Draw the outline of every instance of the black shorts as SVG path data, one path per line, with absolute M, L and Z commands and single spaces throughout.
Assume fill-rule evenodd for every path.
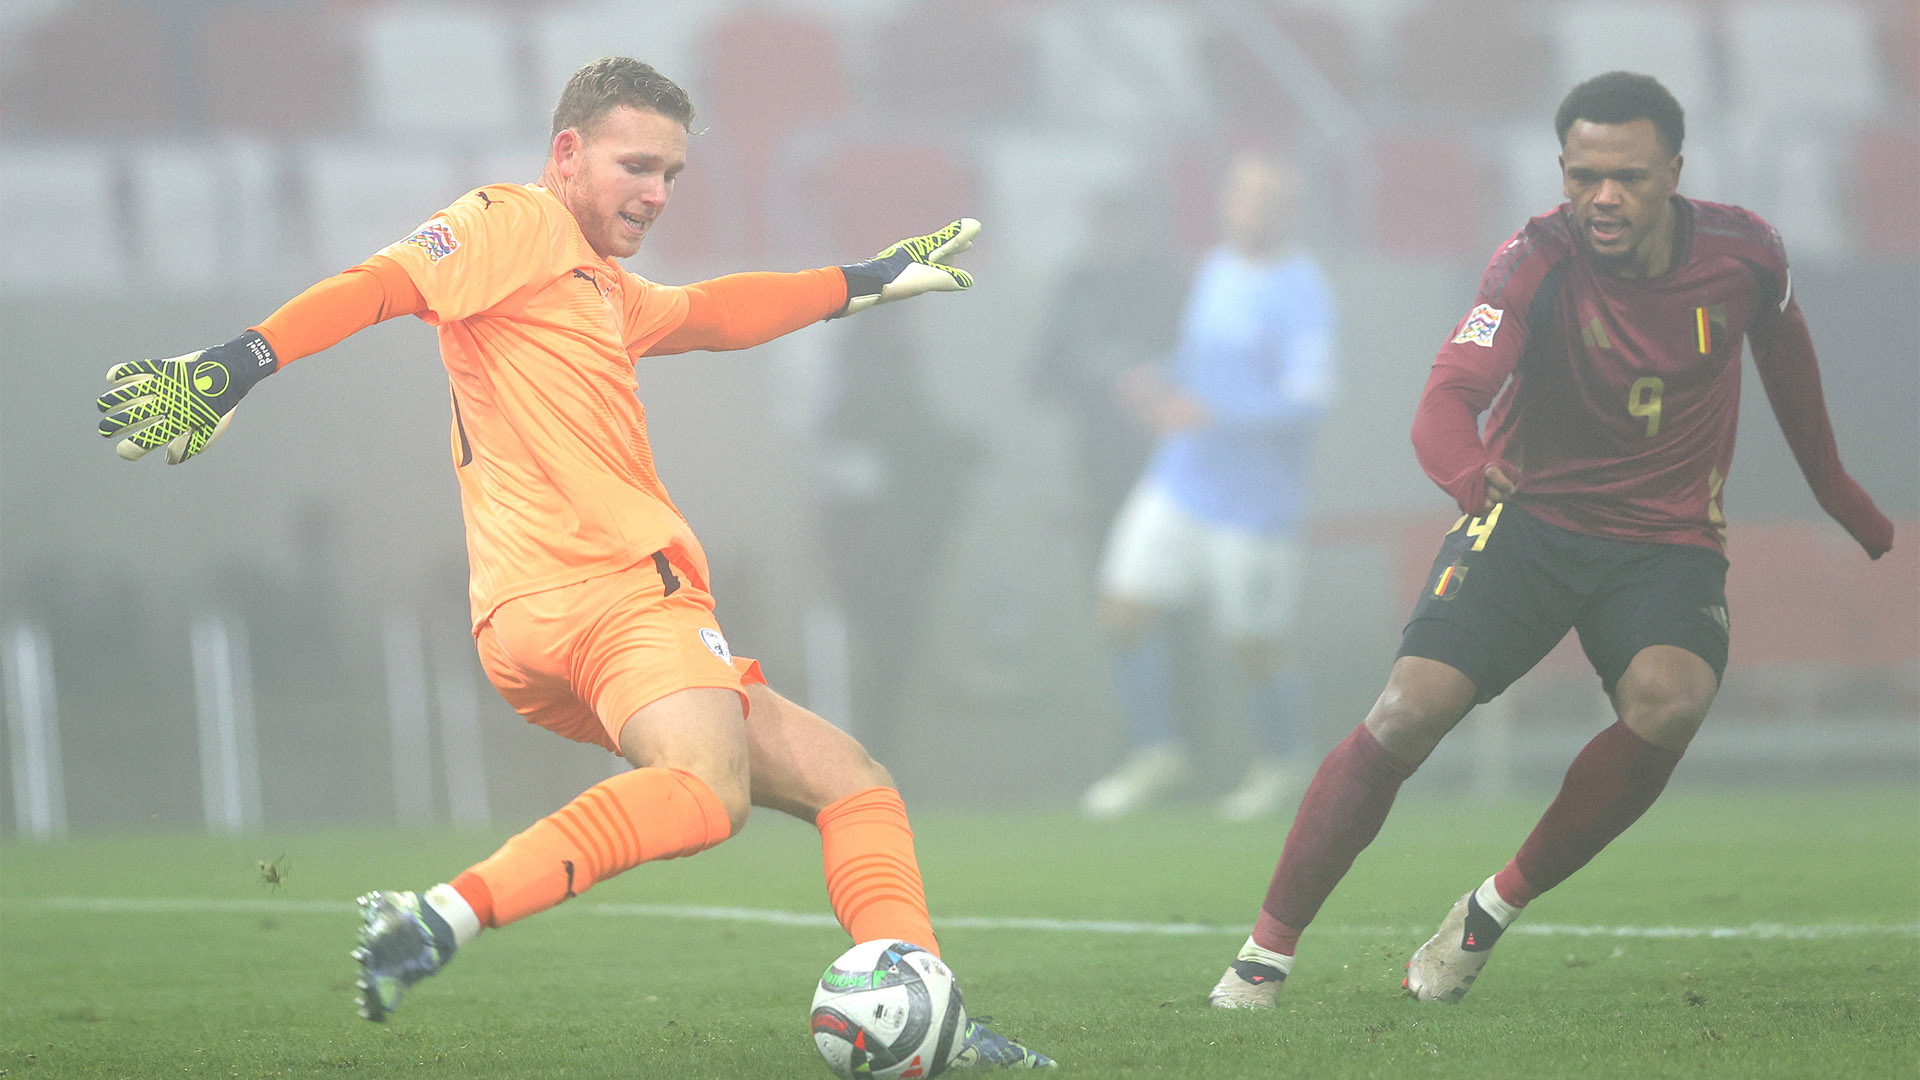
M 1724 673 L 1728 649 L 1728 619 L 1725 596 L 1726 558 L 1718 552 L 1692 545 L 1629 541 L 1577 534 L 1541 521 L 1510 501 L 1485 518 L 1462 518 L 1447 535 L 1404 633 L 1399 655 L 1435 659 L 1461 670 L 1476 686 L 1476 702 L 1490 701 L 1540 661 L 1573 628 L 1609 695 L 1635 655 L 1650 645 L 1673 645 L 1696 654 L 1709 664 L 1718 680 Z

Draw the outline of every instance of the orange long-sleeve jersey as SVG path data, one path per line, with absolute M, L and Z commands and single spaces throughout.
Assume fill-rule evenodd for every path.
M 838 268 L 731 275 L 688 286 L 659 286 L 594 253 L 566 207 L 543 187 L 503 183 L 475 190 L 358 267 L 307 290 L 256 327 L 286 364 L 386 318 L 413 313 L 436 327 L 452 393 L 451 449 L 461 488 L 471 573 L 470 598 L 476 628 L 505 600 L 629 568 L 660 551 L 707 582 L 705 554 L 655 472 L 634 372 L 637 358 L 703 349 L 738 349 L 761 343 L 834 314 L 847 303 L 846 281 Z

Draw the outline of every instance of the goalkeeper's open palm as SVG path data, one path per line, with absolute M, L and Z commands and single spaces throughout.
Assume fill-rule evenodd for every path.
M 96 399 L 99 410 L 105 414 L 97 427 L 102 437 L 120 439 L 115 450 L 124 459 L 135 460 L 164 445 L 168 464 L 177 464 L 202 452 L 226 429 L 233 409 L 251 386 L 277 367 L 277 359 L 263 337 L 251 331 L 229 343 L 174 358 L 119 363 L 107 372 L 111 388 Z

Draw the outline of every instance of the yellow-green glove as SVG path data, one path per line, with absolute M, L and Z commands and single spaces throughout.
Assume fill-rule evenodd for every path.
M 946 264 L 948 259 L 969 249 L 982 224 L 974 218 L 962 218 L 931 234 L 902 240 L 877 253 L 871 260 L 840 266 L 847 278 L 849 298 L 846 306 L 834 317 L 843 317 L 873 306 L 932 291 L 957 291 L 969 288 L 973 280 L 966 271 Z
M 106 375 L 112 387 L 96 399 L 99 410 L 106 414 L 97 426 L 102 437 L 121 439 L 116 448 L 120 457 L 133 461 L 164 445 L 168 464 L 177 464 L 202 452 L 225 430 L 234 407 L 252 386 L 278 368 L 277 356 L 257 331 L 249 331 L 228 343 L 174 358 L 128 362 L 115 365 Z

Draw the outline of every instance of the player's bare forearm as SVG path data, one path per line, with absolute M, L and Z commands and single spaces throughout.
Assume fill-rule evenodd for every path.
M 838 312 L 847 302 L 846 279 L 838 269 L 832 267 L 791 273 L 753 272 L 728 275 L 684 287 L 689 309 L 685 322 L 647 351 L 649 355 L 667 355 L 699 350 L 725 351 L 753 347 L 820 321 Z

